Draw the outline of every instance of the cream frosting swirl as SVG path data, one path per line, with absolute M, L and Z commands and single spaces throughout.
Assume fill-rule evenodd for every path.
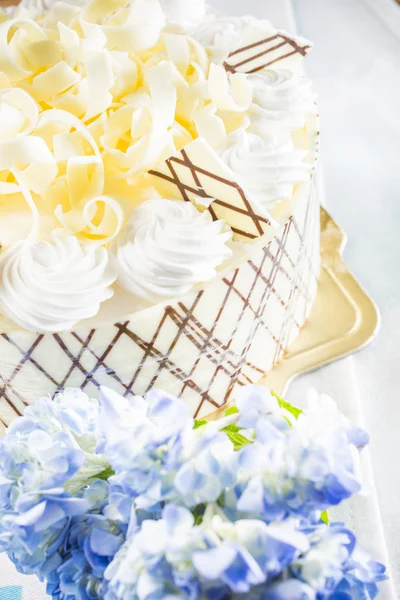
M 206 13 L 206 5 L 205 0 L 159 0 L 160 3 L 166 17 L 166 21 L 168 26 L 180 32 L 185 32 L 193 30 L 200 25 L 204 18 Z
M 0 258 L 0 311 L 23 328 L 37 332 L 55 332 L 69 330 L 79 321 L 96 315 L 102 302 L 109 299 L 113 294 L 111 287 L 115 280 L 115 275 L 109 263 L 108 251 L 104 248 L 81 244 L 76 237 L 66 235 L 62 230 L 55 230 L 52 235 L 52 240 L 34 243 L 20 242 L 10 247 Z
M 253 115 L 256 121 L 260 119 L 278 122 L 285 128 L 290 130 L 301 129 L 305 124 L 305 116 L 316 112 L 315 95 L 312 90 L 311 83 L 306 77 L 286 69 L 270 69 L 247 76 L 253 88 Z
M 117 240 L 113 242 L 111 253 L 114 267 L 117 273 L 118 281 L 122 288 L 142 300 L 153 302 L 182 295 L 190 291 L 195 284 L 209 281 L 216 276 L 216 268 L 231 256 L 231 251 L 226 243 L 231 237 L 231 231 L 227 231 L 223 221 L 214 221 L 208 212 L 201 213 L 189 202 L 170 199 L 151 199 L 138 206 L 132 213 L 128 223 Z
M 206 48 L 210 56 L 211 61 L 218 63 L 222 61 L 229 53 L 233 48 L 247 25 L 251 23 L 257 22 L 262 25 L 270 25 L 269 22 L 257 20 L 253 16 L 231 17 L 219 16 L 211 13 L 196 30 L 190 34 Z
M 251 196 L 266 208 L 278 201 L 288 200 L 292 198 L 294 185 L 309 180 L 310 176 L 309 172 L 310 167 L 304 160 L 307 154 L 305 150 L 296 148 L 292 139 L 289 135 L 274 135 L 266 136 L 242 130 L 228 136 L 228 144 L 219 150 L 219 154 L 224 161 L 236 175 L 238 181 Z

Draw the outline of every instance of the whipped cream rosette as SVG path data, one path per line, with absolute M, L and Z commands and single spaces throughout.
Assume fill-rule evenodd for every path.
M 266 207 L 273 207 L 277 202 L 288 201 L 293 197 L 294 186 L 309 180 L 309 167 L 305 161 L 307 150 L 296 148 L 291 136 L 275 134 L 264 135 L 241 130 L 230 135 L 225 146 L 220 149 L 221 158 L 237 176 L 237 180 L 250 192 L 249 197 Z
M 165 13 L 169 28 L 172 28 L 182 32 L 190 32 L 200 25 L 204 19 L 206 12 L 206 6 L 204 0 L 160 0 L 161 6 Z
M 40 332 L 71 329 L 79 320 L 94 316 L 98 313 L 100 303 L 111 298 L 113 294 L 112 285 L 117 278 L 109 265 L 108 254 L 105 248 L 80 244 L 76 237 L 70 236 L 59 230 L 55 230 L 52 235 L 52 241 L 44 241 L 33 244 L 22 242 L 12 247 L 0 257 L 0 271 L 2 283 L 0 291 L 0 305 L 3 312 L 23 328 Z
M 302 129 L 306 124 L 306 116 L 315 114 L 315 95 L 312 90 L 312 85 L 310 80 L 300 73 L 294 72 L 288 69 L 269 69 L 257 72 L 248 77 L 253 88 L 253 118 L 256 126 L 269 130 L 274 124 L 278 124 L 291 131 Z
M 194 414 L 206 413 L 233 395 L 238 384 L 261 379 L 292 342 L 307 318 L 315 295 L 319 261 L 319 210 L 312 183 L 318 136 L 317 114 L 312 89 L 302 70 L 302 61 L 312 45 L 251 17 L 228 19 L 207 12 L 203 0 L 72 0 L 64 2 L 26 0 L 0 18 L 0 419 L 7 424 L 33 397 L 72 385 L 95 393 L 103 383 L 128 396 L 158 386 L 184 396 Z
M 201 213 L 190 203 L 161 198 L 145 202 L 134 210 L 123 232 L 113 244 L 113 261 L 120 285 L 139 299 L 154 303 L 165 298 L 180 296 L 189 292 L 196 283 L 211 281 L 216 275 L 216 268 L 229 258 L 232 253 L 226 243 L 231 237 L 231 231 L 227 231 L 223 221 L 214 221 L 208 212 Z
M 241 17 L 237 17 L 221 16 L 214 13 L 209 13 L 206 17 L 201 25 L 193 32 L 193 36 L 206 48 L 213 62 L 218 63 L 227 57 L 239 40 L 247 26 L 252 23 L 258 23 L 270 28 L 271 24 L 265 20 L 260 21 L 253 17 L 248 15 Z

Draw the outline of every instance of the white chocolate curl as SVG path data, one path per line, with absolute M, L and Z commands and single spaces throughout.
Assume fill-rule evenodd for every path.
M 108 3 L 101 0 L 95 0 L 88 4 L 79 21 L 85 36 L 95 27 L 99 26 L 106 39 L 107 45 L 121 51 L 135 52 L 149 48 L 156 44 L 165 23 L 165 17 L 158 0 L 114 0 Z
M 113 293 L 111 286 L 115 280 L 115 276 L 108 263 L 108 253 L 106 249 L 80 244 L 76 237 L 68 236 L 63 231 L 54 231 L 51 242 L 32 243 L 28 242 L 20 242 L 9 248 L 0 258 L 0 306 L 3 313 L 22 327 L 37 332 L 56 332 L 70 329 L 79 321 L 97 314 L 100 304 L 111 297 Z
M 237 74 L 229 75 L 223 67 L 211 63 L 209 75 L 209 90 L 211 99 L 217 109 L 238 112 L 244 112 L 249 108 L 252 102 L 253 90 L 251 85 L 244 74 Z
M 0 91 L 0 141 L 11 139 L 32 133 L 37 124 L 39 113 L 39 108 L 37 104 L 29 94 L 23 90 L 17 88 L 13 89 L 9 88 Z
M 66 161 L 66 170 L 65 183 L 70 203 L 69 211 L 64 212 L 62 205 L 58 205 L 55 211 L 55 215 L 69 234 L 79 234 L 95 244 L 106 244 L 117 236 L 123 223 L 124 215 L 121 205 L 114 198 L 102 195 L 104 187 L 104 164 L 98 148 L 94 139 L 87 128 L 75 117 L 64 111 L 54 110 L 43 114 L 40 123 L 42 127 L 56 125 L 66 126 L 65 133 L 53 135 L 53 144 L 56 155 L 59 161 Z M 93 153 L 92 155 L 77 155 L 76 151 L 77 133 L 86 141 Z M 76 135 L 70 134 L 71 127 L 76 130 Z M 93 175 L 88 176 L 93 169 Z

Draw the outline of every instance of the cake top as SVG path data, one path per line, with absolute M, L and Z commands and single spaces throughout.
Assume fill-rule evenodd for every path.
M 242 244 L 270 234 L 287 216 L 298 185 L 309 180 L 315 158 L 315 100 L 309 80 L 303 75 L 302 61 L 312 44 L 273 28 L 270 22 L 249 17 L 225 18 L 206 11 L 204 0 L 141 0 L 28 2 L 0 15 L 0 315 L 25 329 L 43 332 L 68 330 L 81 320 L 96 316 L 102 303 L 109 302 L 116 289 L 123 290 L 135 310 L 187 293 L 195 286 L 210 281 Z

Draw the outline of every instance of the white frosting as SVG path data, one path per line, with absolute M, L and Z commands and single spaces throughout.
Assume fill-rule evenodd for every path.
M 257 120 L 276 121 L 284 127 L 291 130 L 304 128 L 306 115 L 315 113 L 315 95 L 312 90 L 311 81 L 306 78 L 287 69 L 270 69 L 248 76 L 248 80 L 253 87 L 253 115 Z
M 234 47 L 246 26 L 250 23 L 256 22 L 262 25 L 264 24 L 270 26 L 269 22 L 257 20 L 253 16 L 233 17 L 220 17 L 214 14 L 210 14 L 198 29 L 191 34 L 198 41 L 208 50 L 212 62 L 221 62 L 229 53 Z
M 153 199 L 142 204 L 134 210 L 127 225 L 119 237 L 112 245 L 112 256 L 119 283 L 124 289 L 142 300 L 153 302 L 187 293 L 196 283 L 210 281 L 216 274 L 216 268 L 231 256 L 231 251 L 225 243 L 231 238 L 231 232 L 227 231 L 223 221 L 213 221 L 211 215 L 207 212 L 200 213 L 190 202 L 168 199 Z
M 239 183 L 259 202 L 267 208 L 278 201 L 288 200 L 292 198 L 294 185 L 299 183 L 308 181 L 310 177 L 309 171 L 310 167 L 304 162 L 307 152 L 301 149 L 297 149 L 289 135 L 276 135 L 264 136 L 242 130 L 228 136 L 228 144 L 219 151 L 221 157 L 237 177 Z
M 108 254 L 106 249 L 80 243 L 76 237 L 66 235 L 62 230 L 55 230 L 52 235 L 52 241 L 44 241 L 36 243 L 20 242 L 9 248 L 0 258 L 0 305 L 2 313 L 25 329 L 40 332 L 56 332 L 71 329 L 79 320 L 96 315 L 102 302 L 110 298 L 113 293 L 111 286 L 115 280 L 115 276 L 109 265 Z
M 159 0 L 166 17 L 167 25 L 178 31 L 190 31 L 200 25 L 204 18 L 206 13 L 206 7 L 205 0 Z

